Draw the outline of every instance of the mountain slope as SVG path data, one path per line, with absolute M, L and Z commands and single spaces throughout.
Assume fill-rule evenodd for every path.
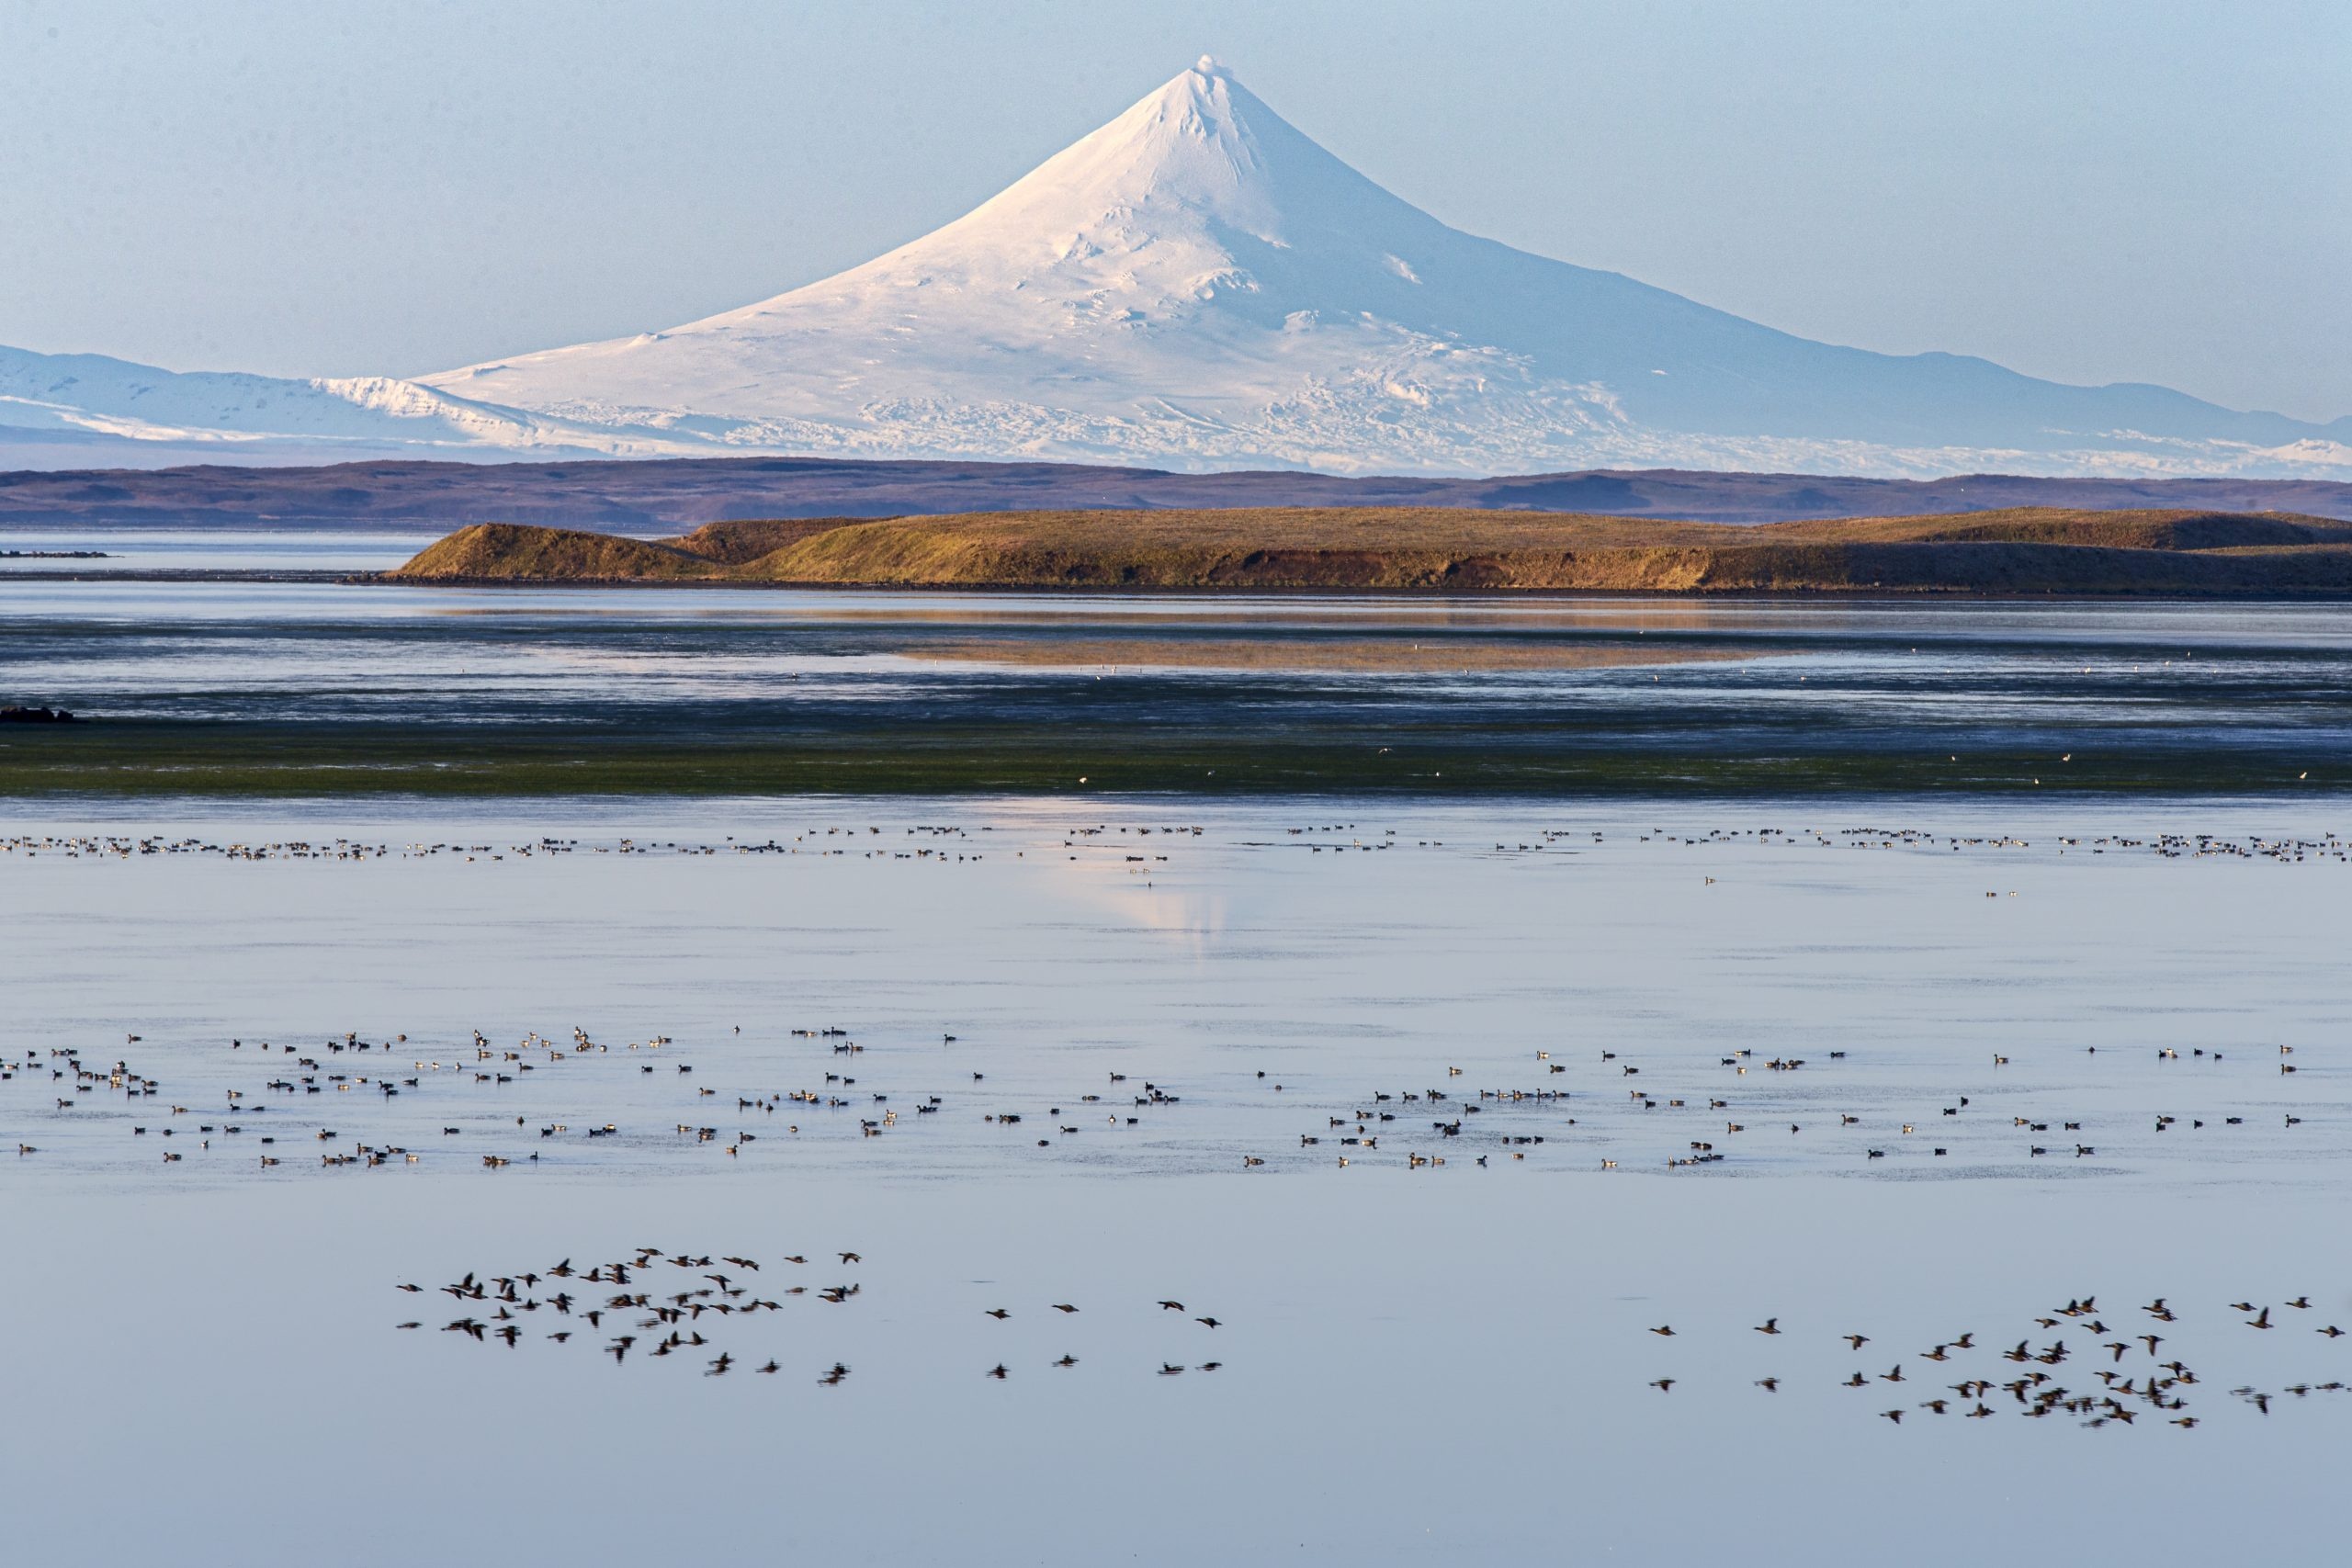
M 1252 464 L 1350 471 L 1486 472 L 1595 465 L 1768 468 L 1923 475 L 1980 469 L 2117 474 L 2210 472 L 2286 477 L 2352 477 L 2352 418 L 2324 426 L 2219 408 L 2158 387 L 2065 387 L 1949 354 L 1895 357 L 1802 340 L 1623 277 L 1530 254 L 1453 230 L 1381 188 L 1316 144 L 1206 60 L 962 219 L 862 266 L 749 307 L 656 333 L 534 354 L 423 378 L 469 400 L 537 411 L 582 426 L 627 427 L 736 447 L 877 456 L 1145 459 L 1189 469 Z
M 0 346 L 0 427 L 17 442 L 42 437 L 224 446 L 223 457 L 299 442 L 312 449 L 414 453 L 423 448 L 575 450 L 582 454 L 649 455 L 679 450 L 677 444 L 657 434 L 610 426 L 577 426 L 547 416 L 491 406 L 409 381 L 389 378 L 284 378 L 239 373 L 173 372 L 96 355 L 48 355 Z
M 2352 480 L 2352 416 L 2324 426 L 2222 409 L 2158 387 L 2065 387 L 1949 354 L 1895 357 L 1799 339 L 1623 276 L 1540 257 L 1448 228 L 1334 158 L 1206 60 L 961 219 L 862 266 L 751 306 L 662 333 L 562 348 L 410 380 L 175 373 L 107 358 L 0 349 L 0 468 L 201 462 L 303 463 L 395 456 L 673 457 L 772 453 L 892 460 L 1046 459 L 1206 472 L 1241 468 L 1422 477 L 1669 468 L 1919 478 L 1972 473 Z

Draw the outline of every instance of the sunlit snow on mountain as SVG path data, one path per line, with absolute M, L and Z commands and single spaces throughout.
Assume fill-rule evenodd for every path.
M 356 426 L 338 438 L 637 455 L 783 452 L 874 457 L 1027 457 L 1135 462 L 1187 469 L 1279 467 L 1348 472 L 1489 473 L 1599 467 L 1669 467 L 1928 476 L 1965 471 L 2352 478 L 2352 417 L 2324 426 L 2229 410 L 2152 386 L 2067 387 L 1954 355 L 1891 356 L 1799 339 L 1622 276 L 1533 255 L 1448 228 L 1334 158 L 1207 59 L 963 218 L 864 265 L 747 307 L 662 332 L 536 353 L 399 383 L 281 382 L 286 414 Z M 256 408 L 248 388 L 222 431 L 294 434 L 292 421 Z M 154 398 L 182 438 L 208 427 L 204 409 Z

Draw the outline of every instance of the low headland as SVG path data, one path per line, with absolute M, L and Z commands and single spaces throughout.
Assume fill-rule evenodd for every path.
M 1031 512 L 718 522 L 662 540 L 515 524 L 475 524 L 446 536 L 384 578 L 404 583 L 836 587 L 1004 590 L 1503 592 L 1707 594 L 2324 596 L 2352 594 L 2352 523 L 2285 513 L 2020 508 L 1954 515 L 1869 517 L 1747 525 L 1572 513 L 1374 507 Z

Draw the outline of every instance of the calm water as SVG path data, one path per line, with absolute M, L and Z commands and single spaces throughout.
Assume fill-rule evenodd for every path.
M 2346 1171 L 2341 942 L 2352 898 L 2337 815 L 2290 803 L 2057 810 L 1912 803 L 1746 807 L 819 801 L 441 808 L 10 810 L 0 929 L 15 976 L 0 1137 L 39 1148 L 0 1168 L 11 1279 L 6 1450 L 20 1539 L 43 1562 L 171 1551 L 221 1498 L 252 1500 L 220 1561 L 292 1561 L 348 1525 L 351 1483 L 437 1505 L 382 1511 L 347 1555 L 619 1562 L 671 1551 L 681 1497 L 712 1537 L 873 1561 L 1453 1561 L 1557 1540 L 1633 1560 L 1862 1561 L 1894 1539 L 1924 1561 L 1974 1562 L 2021 1536 L 2059 1551 L 2190 1562 L 2247 1538 L 2308 1555 L 2334 1532 L 2325 1480 L 2352 1424 L 2352 1352 L 2313 1330 L 2352 1314 L 2335 1224 Z M 752 1257 L 777 1312 L 714 1328 L 692 1358 L 616 1363 L 534 1315 L 514 1349 L 450 1333 L 442 1281 L 628 1256 L 634 1247 Z M 2070 1329 L 2073 1387 L 2165 1296 L 2165 1356 L 2196 1367 L 2195 1428 L 2027 1418 L 1939 1419 L 1918 1406 L 1957 1379 L 2015 1375 L 1995 1353 L 2081 1294 L 2098 1296 L 2109 1335 Z M 141 1506 L 96 1512 L 73 1499 L 94 1465 L 141 1475 Z M 56 1049 L 157 1084 L 153 1099 L 74 1084 Z M 2236 1300 L 2272 1304 L 2287 1333 L 2244 1328 Z M 857 1283 L 840 1306 L 782 1291 Z M 326 1165 L 364 1146 L 420 1157 Z M 1976 1349 L 1917 1359 L 1966 1330 Z
M 1261 600 L 660 591 L 531 592 L 305 584 L 70 582 L 0 578 L 0 692 L 110 719 L 344 727 L 363 745 L 370 725 L 430 726 L 491 739 L 871 746 L 952 732 L 978 748 L 1070 736 L 1073 773 L 1113 776 L 1123 737 L 1160 750 L 1326 747 L 1323 767 L 1394 747 L 1400 783 L 1475 782 L 1479 761 L 1576 772 L 1600 760 L 1635 783 L 1696 766 L 1899 767 L 1908 787 L 2030 788 L 2043 776 L 2177 791 L 2340 789 L 2352 780 L 2352 619 L 2335 605 L 1660 603 L 1624 601 Z
M 0 558 L 0 573 L 56 574 L 95 570 L 336 571 L 372 571 L 393 569 L 438 537 L 437 531 L 283 529 L 108 528 L 96 529 L 0 527 L 0 551 L 38 552 L 102 551 L 103 559 Z
M 2336 1460 L 2352 1426 L 2352 1304 L 2339 1216 L 2352 1175 L 2341 933 L 2352 928 L 2352 640 L 2338 609 L 2274 605 L 1831 605 L 394 591 L 329 585 L 0 581 L 0 696 L 129 717 L 584 731 L 619 713 L 655 733 L 916 734 L 943 722 L 1271 736 L 1445 726 L 1467 746 L 2002 753 L 2029 775 L 2104 757 L 2223 759 L 2248 785 L 2226 796 L 1817 795 L 1803 798 L 1067 795 L 354 802 L 0 800 L 0 1450 L 12 1557 L 44 1562 L 662 1562 L 711 1551 L 862 1562 L 1454 1562 L 1491 1556 L 1766 1562 L 2324 1559 Z M 546 1271 L 629 1260 L 648 1306 L 605 1306 L 617 1286 Z M 537 1277 L 507 1305 L 438 1293 L 468 1274 Z M 2050 1385 L 2131 1410 L 2029 1409 Z

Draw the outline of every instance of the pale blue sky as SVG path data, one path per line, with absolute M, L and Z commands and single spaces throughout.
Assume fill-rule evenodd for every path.
M 1753 4 L 1053 3 L 802 5 L 296 4 L 0 0 L 0 344 L 280 374 L 416 373 L 526 349 L 662 327 L 814 280 L 956 216 L 1209 51 L 1282 114 L 1370 176 L 1456 226 L 1582 265 L 1616 269 L 1792 332 L 1894 352 L 1950 348 L 2066 381 L 2157 380 L 2222 402 L 2324 419 L 2352 412 L 2352 6 L 2336 0 L 2177 4 Z

